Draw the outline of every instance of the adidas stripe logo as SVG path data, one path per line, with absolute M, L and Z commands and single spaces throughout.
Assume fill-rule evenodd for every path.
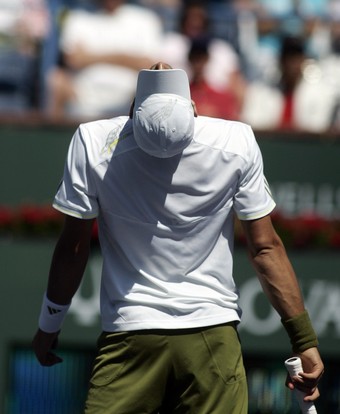
M 61 311 L 61 310 L 50 307 L 52 306 L 47 306 L 48 310 L 50 315 L 54 315 L 60 313 Z

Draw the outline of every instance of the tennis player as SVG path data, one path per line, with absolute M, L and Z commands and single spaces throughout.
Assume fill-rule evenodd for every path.
M 275 205 L 264 176 L 261 153 L 251 128 L 243 123 L 198 116 L 191 101 L 188 78 L 184 71 L 175 69 L 164 63 L 159 63 L 139 73 L 135 99 L 130 115 L 82 124 L 74 134 L 69 150 L 62 181 L 55 196 L 54 207 L 65 214 L 65 224 L 55 249 L 33 346 L 39 362 L 46 367 L 62 361 L 53 351 L 65 316 L 82 279 L 89 255 L 93 222 L 97 218 L 103 262 L 100 299 L 102 332 L 98 340 L 98 352 L 94 363 L 85 410 L 85 414 L 150 414 L 154 413 L 247 414 L 248 410 L 246 377 L 237 327 L 241 319 L 238 290 L 233 275 L 233 224 L 235 215 L 242 221 L 249 248 L 249 254 L 265 293 L 280 316 L 291 341 L 293 353 L 301 358 L 305 373 L 293 383 L 307 393 L 306 399 L 314 401 L 319 395 L 318 386 L 324 367 L 317 346 L 317 338 L 305 307 L 297 279 L 281 241 L 272 226 L 270 215 Z

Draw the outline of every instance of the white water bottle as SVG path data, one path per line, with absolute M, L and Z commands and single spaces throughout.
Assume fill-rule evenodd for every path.
M 305 394 L 301 391 L 295 387 L 294 392 L 298 401 L 302 414 L 317 414 L 316 408 L 313 402 L 307 402 L 303 400 Z M 301 359 L 297 357 L 291 357 L 285 361 L 285 366 L 289 373 L 290 377 L 295 376 L 296 376 L 300 373 L 303 372 L 302 366 Z

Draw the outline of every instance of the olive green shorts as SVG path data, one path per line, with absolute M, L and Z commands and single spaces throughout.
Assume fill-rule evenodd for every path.
M 197 329 L 175 330 L 156 330 L 113 333 L 103 333 L 98 340 L 98 354 L 95 360 L 85 410 L 85 414 L 247 414 L 248 405 L 247 384 L 238 334 L 234 323 Z

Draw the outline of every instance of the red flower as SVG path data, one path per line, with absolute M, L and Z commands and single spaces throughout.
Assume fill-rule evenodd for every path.
M 276 230 L 282 239 L 286 247 L 295 248 L 327 248 L 340 249 L 340 219 L 327 220 L 314 214 L 307 214 L 296 217 L 288 217 L 277 211 L 272 214 L 272 220 Z M 60 232 L 63 221 L 63 215 L 49 205 L 38 205 L 28 204 L 20 206 L 16 209 L 6 206 L 0 206 L 0 234 L 12 234 L 22 236 L 55 236 Z M 245 236 L 239 220 L 235 220 L 235 242 L 241 244 L 245 244 Z M 98 225 L 96 220 L 92 230 L 92 238 L 94 242 L 98 242 Z
M 0 206 L 0 229 L 7 228 L 9 228 L 13 222 L 15 217 L 15 212 L 14 214 L 13 210 L 8 207 Z

